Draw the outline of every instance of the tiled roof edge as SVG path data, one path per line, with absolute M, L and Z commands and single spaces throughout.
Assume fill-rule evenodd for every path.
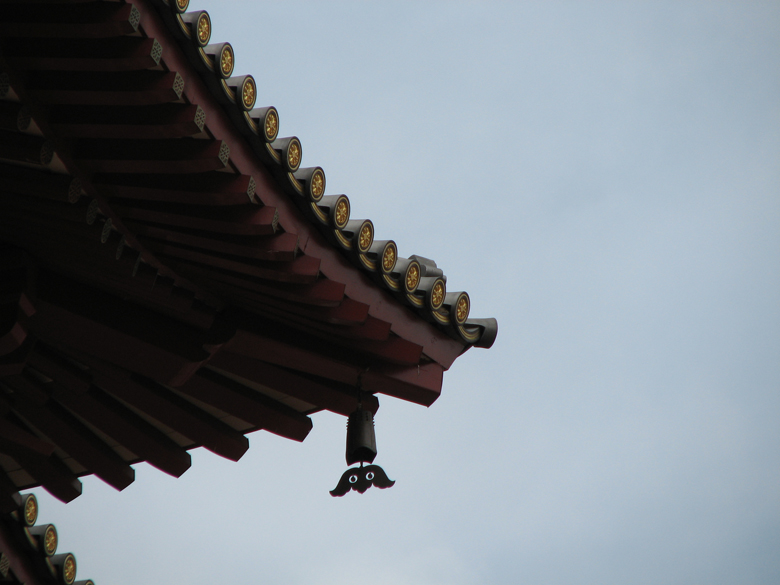
M 77 566 L 75 556 L 71 553 L 57 553 L 59 539 L 56 528 L 51 524 L 37 524 L 39 504 L 35 495 L 30 493 L 22 495 L 16 493 L 2 503 L 3 514 L 0 528 L 3 546 L 0 552 L 0 581 L 31 583 L 69 585 L 94 585 L 91 579 L 76 582 Z
M 396 243 L 392 240 L 374 241 L 374 227 L 371 220 L 351 220 L 349 200 L 345 195 L 325 195 L 325 173 L 321 167 L 301 168 L 302 146 L 297 136 L 278 138 L 279 116 L 275 107 L 255 107 L 257 86 L 252 75 L 234 75 L 233 67 L 235 56 L 232 46 L 227 42 L 210 44 L 211 20 L 206 11 L 186 12 L 190 0 L 152 0 L 152 4 L 176 39 L 192 66 L 221 105 L 231 121 L 259 158 L 273 174 L 284 191 L 310 221 L 318 227 L 325 237 L 359 268 L 406 306 L 422 318 L 467 346 L 490 348 L 497 337 L 498 326 L 495 318 L 475 319 L 469 317 L 471 303 L 467 292 L 447 292 L 446 276 L 433 260 L 413 255 L 408 258 L 399 257 Z

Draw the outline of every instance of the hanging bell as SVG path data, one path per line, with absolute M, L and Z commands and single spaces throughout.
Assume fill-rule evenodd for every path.
M 359 407 L 349 415 L 347 426 L 346 457 L 346 461 L 348 465 L 352 465 L 356 463 L 372 463 L 377 455 L 376 439 L 374 426 L 373 413 Z
M 377 453 L 373 413 L 359 407 L 349 415 L 347 426 L 346 459 L 348 466 L 359 462 L 361 466 L 347 469 L 342 475 L 337 486 L 329 493 L 335 497 L 340 497 L 352 490 L 363 493 L 372 486 L 384 489 L 394 486 L 395 481 L 389 479 L 383 469 L 377 465 L 372 465 Z M 363 463 L 372 464 L 364 467 Z

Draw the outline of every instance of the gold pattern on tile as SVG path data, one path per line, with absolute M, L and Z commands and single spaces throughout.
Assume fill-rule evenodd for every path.
M 461 296 L 457 302 L 456 311 L 456 320 L 460 323 L 464 323 L 468 316 L 469 310 L 469 302 L 467 296 Z
M 189 0 L 176 0 L 176 4 L 179 10 L 182 12 L 186 11 L 187 8 L 189 4 Z
M 66 558 L 63 564 L 63 574 L 64 580 L 66 584 L 71 584 L 75 581 L 76 573 L 76 565 L 75 558 L 70 553 Z
M 349 218 L 349 205 L 346 199 L 340 199 L 336 205 L 335 216 L 335 222 L 337 227 L 342 228 L 345 226 Z
M 420 270 L 418 264 L 412 264 L 407 271 L 406 278 L 406 286 L 408 291 L 412 291 L 416 289 L 417 285 L 419 284 L 420 274 Z
M 373 240 L 373 231 L 371 226 L 369 223 L 365 223 L 361 229 L 358 242 L 360 252 L 366 252 L 369 248 Z
M 256 98 L 256 90 L 255 83 L 253 79 L 249 77 L 245 79 L 242 90 L 242 96 L 244 107 L 247 109 L 251 109 L 254 105 Z
M 44 547 L 45 551 L 49 556 L 53 555 L 56 551 L 58 543 L 58 539 L 56 530 L 53 525 L 49 525 L 46 530 L 44 534 Z
M 223 47 L 220 58 L 220 66 L 223 76 L 228 77 L 230 76 L 233 70 L 234 64 L 234 57 L 232 49 L 229 45 Z
M 292 141 L 289 145 L 287 157 L 289 166 L 294 169 L 298 167 L 301 161 L 301 147 L 297 141 Z
M 24 518 L 27 525 L 30 526 L 34 525 L 37 519 L 38 513 L 38 508 L 37 501 L 35 497 L 31 495 L 26 499 L 24 509 Z
M 314 171 L 311 180 L 311 192 L 312 196 L 315 200 L 319 200 L 323 196 L 325 189 L 325 178 L 324 173 L 318 169 Z
M 210 19 L 207 13 L 203 12 L 199 17 L 197 23 L 197 34 L 199 42 L 203 45 L 207 44 L 210 38 L 211 34 L 211 26 Z
M 265 123 L 264 127 L 266 138 L 267 140 L 272 141 L 276 138 L 278 131 L 278 116 L 275 110 L 269 110 L 265 118 Z
M 382 259 L 382 266 L 385 272 L 390 272 L 394 268 L 396 261 L 396 250 L 394 245 L 390 244 L 391 245 L 387 245 L 384 251 Z
M 438 309 L 442 304 L 444 299 L 445 291 L 445 287 L 441 281 L 437 281 L 434 286 L 432 291 L 431 298 L 431 302 L 434 309 Z

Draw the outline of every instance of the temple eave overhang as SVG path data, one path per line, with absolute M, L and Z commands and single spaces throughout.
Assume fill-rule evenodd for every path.
M 325 172 L 319 167 L 302 167 L 302 144 L 297 137 L 279 138 L 279 114 L 273 106 L 256 106 L 258 89 L 252 76 L 234 74 L 235 53 L 229 43 L 211 43 L 211 20 L 204 11 L 187 13 L 185 1 L 5 3 L 0 39 L 0 333 L 0 495 L 38 484 L 66 502 L 80 494 L 79 476 L 92 472 L 119 490 L 133 481 L 132 463 L 144 460 L 177 477 L 191 465 L 188 449 L 201 445 L 226 458 L 239 459 L 249 445 L 244 434 L 262 429 L 300 442 L 313 427 L 308 414 L 323 410 L 349 415 L 360 396 L 365 408 L 376 412 L 379 393 L 430 406 L 441 392 L 444 371 L 470 346 L 490 347 L 498 329 L 494 319 L 472 319 L 468 293 L 447 291 L 447 277 L 434 261 L 417 255 L 401 258 L 394 240 L 376 240 L 373 221 L 352 219 L 347 196 L 326 194 Z

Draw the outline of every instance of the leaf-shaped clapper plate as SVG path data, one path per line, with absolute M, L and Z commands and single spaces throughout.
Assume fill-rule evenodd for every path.
M 388 488 L 394 485 L 395 481 L 389 479 L 383 469 L 377 465 L 370 465 L 363 467 L 359 467 L 347 469 L 343 474 L 340 479 L 337 486 L 328 493 L 335 497 L 341 497 L 351 490 L 353 490 L 363 493 L 373 485 L 382 489 Z

